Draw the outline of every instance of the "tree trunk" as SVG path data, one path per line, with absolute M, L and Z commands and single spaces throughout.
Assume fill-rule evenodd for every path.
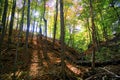
M 9 20 L 10 10 L 7 15 L 7 19 L 5 27 L 5 33 L 6 35 L 8 28 L 9 24 Z
M 93 11 L 92 0 L 90 0 L 90 12 L 91 18 L 92 28 L 91 26 L 92 30 L 92 44 L 96 45 L 96 38 L 95 33 L 96 35 L 95 30 L 94 17 Z M 92 54 L 92 68 L 94 71 L 95 65 L 95 52 L 96 48 L 94 46 Z
M 4 6 L 4 10 L 3 14 L 2 21 L 3 26 L 2 33 L 0 41 L 0 51 L 1 53 L 1 49 L 4 38 L 5 34 L 5 26 L 7 13 L 8 5 L 8 0 L 5 0 Z
M 61 35 L 60 39 L 61 43 L 61 68 L 62 76 L 63 80 L 65 80 L 65 64 L 64 60 L 65 54 L 64 55 L 65 49 L 64 41 L 65 35 L 64 22 L 64 18 L 63 5 L 63 0 L 60 0 L 60 21 L 61 31 Z
M 17 20 L 16 31 L 18 30 L 19 22 L 19 9 L 17 15 Z
M 54 46 L 56 35 L 57 23 L 58 11 L 58 0 L 56 0 L 56 12 L 54 18 L 54 26 L 53 39 L 53 48 Z
M 30 21 L 30 0 L 28 0 L 28 4 L 27 13 L 27 25 L 26 38 L 26 53 L 28 53 L 28 41 L 29 33 Z
M 9 29 L 8 42 L 8 49 L 9 47 L 10 42 L 11 44 L 12 37 L 12 33 L 14 20 L 15 11 L 16 5 L 16 0 L 13 0 L 13 4 L 12 9 L 11 19 Z
M 20 22 L 19 35 L 21 36 L 21 40 L 22 40 L 22 36 L 23 38 L 22 33 L 23 29 L 24 17 L 25 6 L 26 0 L 24 0 L 22 12 L 22 17 Z
M 0 0 L 0 7 L 1 5 L 0 10 L 0 19 L 1 21 L 3 9 L 4 3 L 5 0 Z
M 35 25 L 35 16 L 34 19 L 32 31 L 31 41 L 32 43 L 34 35 Z
M 45 18 L 45 13 L 46 9 L 45 4 L 46 6 L 46 0 L 44 0 L 44 10 L 43 17 L 45 28 L 45 49 L 43 51 L 45 52 L 43 54 L 45 59 L 48 60 L 47 51 L 47 20 Z
M 89 38 L 91 44 L 91 39 L 92 41 L 91 36 L 91 31 L 89 23 L 89 18 L 86 19 L 87 25 L 87 27 Z
M 42 27 L 41 26 L 42 18 L 40 18 L 40 22 L 39 29 L 39 36 L 41 39 L 42 35 Z

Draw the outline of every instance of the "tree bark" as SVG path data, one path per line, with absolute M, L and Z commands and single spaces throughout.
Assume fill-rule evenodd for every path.
M 28 4 L 27 13 L 27 25 L 26 38 L 26 53 L 28 53 L 28 41 L 29 33 L 30 21 L 30 0 L 28 0 Z
M 53 48 L 54 46 L 56 35 L 57 23 L 58 11 L 58 0 L 56 0 L 56 12 L 54 18 L 54 26 L 53 39 Z
M 25 6 L 26 0 L 24 0 L 22 12 L 22 17 L 20 23 L 19 34 L 22 40 L 23 35 L 22 37 L 22 34 L 24 21 L 24 16 Z
M 0 19 L 1 21 L 3 11 L 4 1 L 6 0 L 1 0 L 0 3 L 0 7 L 1 5 L 0 10 Z
M 92 43 L 96 45 L 96 38 L 95 33 L 96 35 L 95 29 L 94 18 L 93 9 L 92 0 L 90 0 L 90 12 L 91 18 L 92 28 L 91 26 L 92 30 Z M 96 48 L 94 46 L 92 54 L 92 65 L 91 66 L 94 71 L 95 65 L 95 54 Z
M 5 27 L 5 33 L 6 35 L 8 28 L 9 24 L 9 20 L 10 10 L 7 15 L 7 19 Z
M 47 20 L 45 18 L 45 13 L 46 9 L 45 4 L 46 6 L 46 0 L 44 0 L 44 10 L 43 17 L 45 28 L 45 47 L 43 51 L 45 52 L 43 54 L 45 59 L 48 60 L 47 51 Z
M 16 5 L 16 0 L 13 0 L 13 4 L 12 9 L 11 19 L 9 29 L 8 42 L 8 49 L 9 47 L 10 42 L 11 44 L 12 38 L 12 33 L 14 20 L 15 11 Z
M 20 13 L 19 15 L 19 9 L 17 15 L 17 20 L 16 31 L 18 30 L 19 22 L 19 17 Z
M 8 5 L 8 0 L 5 0 L 4 5 L 4 10 L 3 14 L 2 21 L 3 26 L 2 33 L 0 41 L 0 51 L 1 53 L 1 49 L 4 38 L 5 34 L 5 26 L 7 13 Z
M 32 32 L 31 43 L 33 40 L 35 27 L 35 18 L 34 16 L 33 28 L 32 27 Z
M 65 57 L 64 51 L 65 53 L 65 48 L 64 41 L 65 35 L 64 22 L 64 18 L 63 5 L 63 0 L 60 0 L 60 21 L 61 31 L 61 35 L 60 39 L 61 43 L 61 68 L 62 76 L 63 80 L 65 80 L 65 64 L 64 59 L 65 61 L 64 57 Z

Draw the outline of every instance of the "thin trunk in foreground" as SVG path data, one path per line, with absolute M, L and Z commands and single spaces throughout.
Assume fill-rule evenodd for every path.
M 64 59 L 65 53 L 64 55 L 65 49 L 64 43 L 65 35 L 64 22 L 64 18 L 63 5 L 63 0 L 60 0 L 60 24 L 61 28 L 60 32 L 61 30 L 61 35 L 60 39 L 61 43 L 61 70 L 62 76 L 61 76 L 63 80 L 65 80 L 65 64 Z

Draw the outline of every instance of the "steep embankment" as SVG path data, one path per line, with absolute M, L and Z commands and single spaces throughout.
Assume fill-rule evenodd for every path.
M 16 69 L 15 70 L 14 61 L 16 53 L 16 42 L 12 44 L 11 43 L 11 47 L 8 51 L 5 46 L 7 45 L 5 40 L 5 42 L 3 47 L 1 62 L 2 60 L 1 67 L 0 66 L 1 70 L 0 78 L 4 80 L 5 79 L 11 79 L 13 75 L 13 71 L 14 72 L 16 73 L 16 77 L 20 79 L 31 80 L 54 80 L 58 79 L 59 80 L 61 75 L 61 54 L 60 43 L 57 39 L 53 48 L 52 40 L 51 38 L 47 38 L 47 42 L 45 38 L 45 37 L 40 38 L 34 37 L 34 38 L 32 42 L 33 43 L 29 43 L 28 53 L 25 52 L 25 44 L 23 39 L 23 41 L 19 47 L 18 50 L 18 57 Z M 66 79 L 69 80 L 77 80 L 76 77 L 83 77 L 84 79 L 90 77 L 92 74 L 92 76 L 96 76 L 95 74 L 96 74 L 100 75 L 97 73 L 94 74 L 94 75 L 89 72 L 91 64 L 91 62 L 85 61 L 81 58 L 85 57 L 85 55 L 79 53 L 74 49 L 65 45 L 65 60 L 66 68 L 65 66 L 66 75 Z M 118 68 L 120 65 L 117 65 L 118 64 L 120 63 L 120 60 L 115 60 L 117 61 L 99 62 L 98 63 L 97 61 L 96 66 L 100 67 L 108 65 L 116 65 L 118 72 L 120 69 Z M 108 41 L 107 42 L 107 47 L 113 46 L 117 47 L 115 46 L 119 45 L 118 40 L 117 39 L 117 44 L 115 43 L 116 37 Z M 47 50 L 48 59 L 45 59 L 44 56 L 43 56 L 46 51 L 44 50 Z M 88 50 L 84 51 L 87 52 L 91 52 L 91 51 L 93 47 L 92 45 Z M 104 71 L 106 75 L 108 73 L 103 70 L 103 73 Z M 102 45 L 100 46 L 104 46 L 106 45 Z M 47 45 L 45 44 L 46 42 L 47 44 Z M 108 69 L 108 68 L 109 67 L 105 68 Z M 111 71 L 114 72 L 114 71 L 115 70 Z M 101 42 L 100 44 L 102 44 Z M 112 42 L 112 46 L 111 44 Z M 99 68 L 98 70 L 100 70 Z M 102 73 L 101 71 L 100 73 Z

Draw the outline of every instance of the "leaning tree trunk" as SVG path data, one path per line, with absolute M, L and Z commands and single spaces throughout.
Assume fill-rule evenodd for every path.
M 65 49 L 64 41 L 65 35 L 64 22 L 64 18 L 63 5 L 63 0 L 60 0 L 60 21 L 61 31 L 61 35 L 60 39 L 61 43 L 61 68 L 62 76 L 63 80 L 65 80 L 65 64 L 64 60 L 65 54 L 64 55 Z
M 9 47 L 10 42 L 11 44 L 12 38 L 12 33 L 14 20 L 15 11 L 16 5 L 16 0 L 13 0 L 13 4 L 12 8 L 11 19 L 9 29 L 8 42 L 8 49 Z
M 4 39 L 5 33 L 5 26 L 7 13 L 8 5 L 8 0 L 5 0 L 4 5 L 4 10 L 3 14 L 2 21 L 3 26 L 2 33 L 0 41 L 0 53 L 1 51 L 1 47 Z
M 94 18 L 93 9 L 92 0 L 90 0 L 90 12 L 91 18 L 92 28 L 91 26 L 92 32 L 92 44 L 96 45 L 96 38 L 95 33 L 96 35 L 95 29 Z M 92 54 L 92 68 L 94 71 L 95 65 L 95 54 L 96 48 L 94 46 Z
M 57 23 L 58 11 L 58 0 L 56 0 L 56 12 L 54 18 L 54 26 L 53 39 L 53 48 L 54 46 L 56 35 Z

